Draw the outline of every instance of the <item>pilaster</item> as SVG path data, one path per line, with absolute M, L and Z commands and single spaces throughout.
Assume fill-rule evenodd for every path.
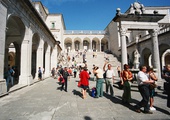
M 121 67 L 123 70 L 123 65 L 126 64 L 127 64 L 127 50 L 126 37 L 126 31 L 128 31 L 124 28 L 121 28 L 120 32 L 121 38 Z
M 6 32 L 5 34 L 6 30 L 6 25 L 7 11 L 7 7 L 3 5 L 0 1 L 0 27 L 1 25 L 0 30 L 0 80 L 4 81 L 3 77 L 4 79 L 4 73 L 3 75 L 4 71 L 4 64 L 5 50 L 5 38 L 6 40 L 5 36 Z
M 75 45 L 73 40 L 72 43 L 72 50 L 70 50 L 74 52 L 75 50 Z
M 101 39 L 99 42 L 99 52 L 101 52 Z
M 32 62 L 31 57 L 32 48 L 31 50 L 32 47 L 32 43 L 28 38 L 26 39 L 22 42 L 21 49 L 21 75 L 19 77 L 19 84 L 26 85 L 30 85 L 33 81 L 32 82 L 31 67 L 31 60 Z
M 162 79 L 161 78 L 161 74 L 160 63 L 159 51 L 158 36 L 158 29 L 154 29 L 150 31 L 150 32 L 152 39 L 152 59 L 153 67 L 157 70 L 158 78 Z
M 50 75 L 50 46 L 48 46 L 45 56 L 45 77 L 49 77 Z
M 52 52 L 51 55 L 51 70 L 54 66 L 55 69 L 57 65 L 57 55 L 58 51 L 57 46 L 56 44 L 55 47 L 54 47 Z
M 37 65 L 36 69 L 37 67 L 36 72 L 36 77 L 38 80 L 38 70 L 40 66 L 42 70 L 43 66 L 43 60 L 44 46 L 43 48 L 44 44 L 44 42 L 41 38 L 39 46 L 37 50 L 37 62 L 36 60 L 37 64 L 35 65 Z

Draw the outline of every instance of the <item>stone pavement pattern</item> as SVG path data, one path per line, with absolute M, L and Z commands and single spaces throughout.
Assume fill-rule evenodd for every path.
M 132 109 L 135 104 L 142 99 L 140 95 L 135 84 L 133 84 L 132 89 L 132 101 L 131 106 L 128 107 L 121 104 L 121 97 L 123 91 L 116 88 L 116 84 L 114 88 L 115 92 L 115 98 L 111 97 L 105 93 L 103 98 L 94 99 L 89 94 L 85 100 L 80 97 L 80 88 L 77 87 L 78 78 L 71 78 L 71 79 L 68 83 L 68 92 L 58 90 L 57 88 L 59 87 L 57 79 L 49 78 L 45 80 L 24 88 L 20 90 L 13 92 L 6 96 L 0 98 L 0 120 L 170 120 L 170 109 L 166 107 L 166 95 L 162 94 L 162 91 L 157 90 L 158 94 L 155 98 L 155 106 L 157 110 L 152 114 L 137 113 Z M 95 81 L 90 81 L 90 88 L 95 87 Z

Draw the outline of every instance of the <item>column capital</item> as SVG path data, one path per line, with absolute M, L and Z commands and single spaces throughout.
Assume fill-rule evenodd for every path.
M 125 28 L 120 28 L 120 34 L 123 36 L 125 36 L 127 31 L 127 29 Z
M 159 29 L 153 29 L 148 32 L 150 33 L 152 37 L 154 37 L 158 35 Z

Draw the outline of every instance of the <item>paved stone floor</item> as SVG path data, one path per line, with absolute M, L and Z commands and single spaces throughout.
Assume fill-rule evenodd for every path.
M 123 91 L 118 89 L 116 84 L 114 88 L 115 94 L 115 98 L 111 97 L 104 93 L 104 97 L 96 99 L 91 97 L 90 93 L 85 100 L 81 98 L 80 88 L 77 87 L 77 83 L 78 79 L 71 78 L 71 79 L 68 83 L 68 92 L 61 91 L 57 88 L 59 87 L 57 79 L 49 78 L 45 80 L 32 85 L 13 92 L 6 96 L 0 98 L 0 120 L 170 120 L 170 109 L 166 107 L 166 95 L 162 94 L 162 90 L 156 90 L 157 94 L 155 97 L 155 101 L 154 103 L 157 110 L 152 114 L 137 113 L 133 111 L 133 107 L 137 102 L 141 100 L 141 96 L 137 90 L 137 85 L 135 84 L 132 85 L 132 101 L 130 106 L 125 106 L 121 104 L 121 97 Z M 95 81 L 90 81 L 90 88 L 95 87 Z

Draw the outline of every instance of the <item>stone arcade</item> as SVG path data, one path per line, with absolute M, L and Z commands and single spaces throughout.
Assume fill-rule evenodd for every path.
M 104 30 L 95 31 L 93 30 L 66 30 L 64 20 L 62 14 L 50 14 L 47 8 L 43 6 L 41 2 L 32 2 L 29 0 L 0 0 L 0 60 L 0 95 L 5 94 L 6 92 L 6 83 L 4 78 L 4 74 L 9 64 L 12 66 L 17 66 L 19 73 L 19 84 L 24 85 L 29 85 L 35 82 L 37 78 L 38 67 L 42 67 L 45 71 L 44 76 L 49 78 L 50 74 L 50 70 L 57 65 L 60 54 L 69 53 L 87 50 L 88 52 L 97 51 L 97 52 L 110 51 L 120 60 L 122 64 L 127 63 L 135 68 L 142 64 L 152 66 L 156 69 L 159 76 L 164 65 L 170 64 L 170 7 L 146 7 L 138 2 L 133 3 L 125 13 L 121 13 L 120 9 L 117 9 L 117 14 L 106 27 Z

